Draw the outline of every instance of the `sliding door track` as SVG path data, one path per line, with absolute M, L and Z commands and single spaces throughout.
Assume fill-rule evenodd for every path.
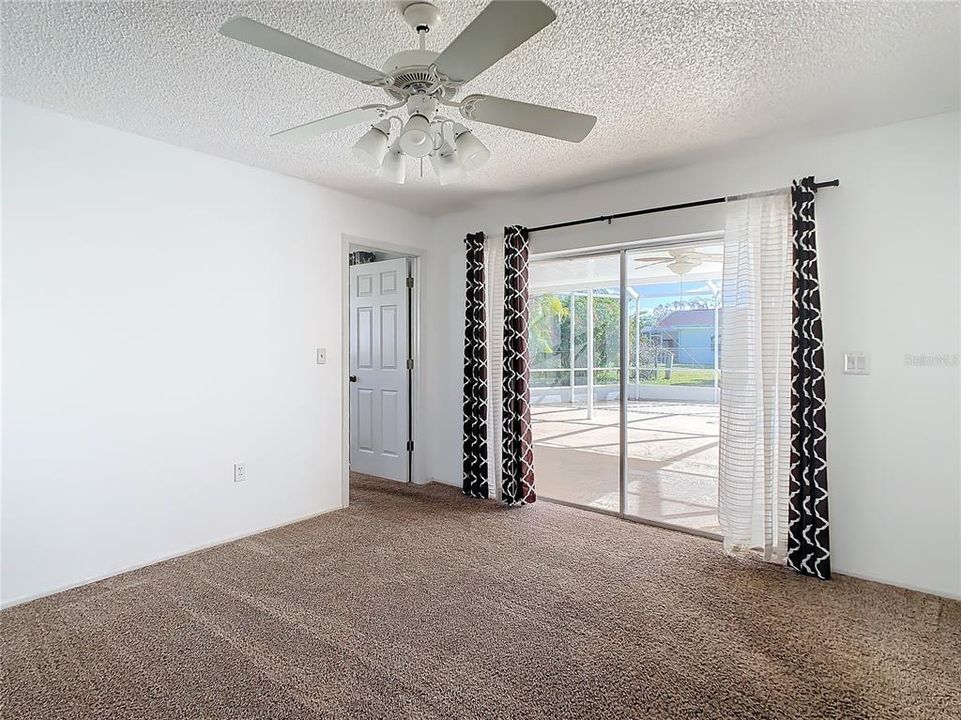
M 594 507 L 565 500 L 551 498 L 539 493 L 537 500 L 607 516 L 630 522 L 659 528 L 696 536 L 716 541 L 723 541 L 723 537 L 719 534 L 706 531 L 663 522 L 605 508 Z

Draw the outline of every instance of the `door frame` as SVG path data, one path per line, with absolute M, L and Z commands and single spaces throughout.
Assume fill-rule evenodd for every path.
M 421 297 L 422 269 L 426 249 L 346 234 L 341 235 L 342 286 L 341 301 L 342 306 L 341 379 L 342 396 L 341 479 L 341 506 L 349 507 L 349 369 L 350 365 L 349 328 L 350 275 L 349 270 L 349 254 L 351 245 L 404 255 L 410 259 L 410 275 L 414 280 L 410 301 L 410 345 L 409 352 L 414 361 L 409 390 L 411 436 L 414 442 L 409 482 L 421 484 L 426 482 L 426 464 L 424 456 L 424 437 L 421 417 L 424 406 L 423 397 L 422 368 Z

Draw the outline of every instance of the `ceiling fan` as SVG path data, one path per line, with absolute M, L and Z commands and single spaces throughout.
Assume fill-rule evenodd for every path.
M 640 269 L 666 263 L 666 267 L 681 276 L 699 266 L 704 262 L 721 262 L 723 258 L 722 254 L 700 252 L 702 251 L 677 249 L 678 250 L 667 250 L 667 256 L 644 256 L 635 258 L 636 262 L 635 268 Z
M 457 109 L 465 119 L 578 143 L 591 132 L 597 117 L 483 94 L 472 94 L 459 101 L 452 100 L 458 89 L 514 50 L 557 18 L 554 12 L 539 0 L 494 0 L 440 53 L 425 49 L 425 35 L 440 22 L 439 9 L 427 2 L 413 2 L 404 8 L 403 17 L 419 37 L 419 49 L 404 50 L 390 56 L 379 71 L 246 17 L 234 17 L 221 25 L 220 34 L 385 90 L 393 103 L 366 105 L 275 133 L 271 137 L 298 140 L 363 123 L 374 123 L 352 148 L 356 158 L 387 180 L 402 184 L 406 178 L 403 157 L 428 158 L 442 186 L 485 164 L 491 153 L 466 126 L 446 116 L 446 108 Z M 391 112 L 405 107 L 407 122 Z

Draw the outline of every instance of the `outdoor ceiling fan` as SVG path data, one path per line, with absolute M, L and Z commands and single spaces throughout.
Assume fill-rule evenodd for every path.
M 415 2 L 404 7 L 403 18 L 419 36 L 419 49 L 403 50 L 389 57 L 380 71 L 245 17 L 231 18 L 219 28 L 222 35 L 333 72 L 373 87 L 383 88 L 393 103 L 366 105 L 272 134 L 273 138 L 302 139 L 363 123 L 374 123 L 352 148 L 356 158 L 387 180 L 402 184 L 406 178 L 403 157 L 428 158 L 442 186 L 485 164 L 491 153 L 468 128 L 444 114 L 445 108 L 456 108 L 465 119 L 574 142 L 581 142 L 595 126 L 594 116 L 481 94 L 472 94 L 459 101 L 452 100 L 458 89 L 514 50 L 557 18 L 548 6 L 536 0 L 510 1 L 494 0 L 440 53 L 425 49 L 425 35 L 439 22 L 440 12 L 428 2 Z M 390 112 L 406 108 L 407 122 Z
M 704 262 L 720 262 L 723 258 L 722 254 L 709 253 L 693 250 L 682 250 L 667 250 L 667 256 L 649 256 L 636 258 L 636 268 L 640 269 L 666 263 L 666 267 L 676 273 L 682 275 L 699 266 Z

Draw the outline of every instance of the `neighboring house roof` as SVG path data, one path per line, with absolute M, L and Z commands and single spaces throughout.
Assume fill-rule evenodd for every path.
M 695 327 L 714 328 L 714 309 L 690 309 L 674 311 L 667 315 L 658 323 L 657 328 L 665 330 L 675 329 L 681 327 L 688 328 Z

